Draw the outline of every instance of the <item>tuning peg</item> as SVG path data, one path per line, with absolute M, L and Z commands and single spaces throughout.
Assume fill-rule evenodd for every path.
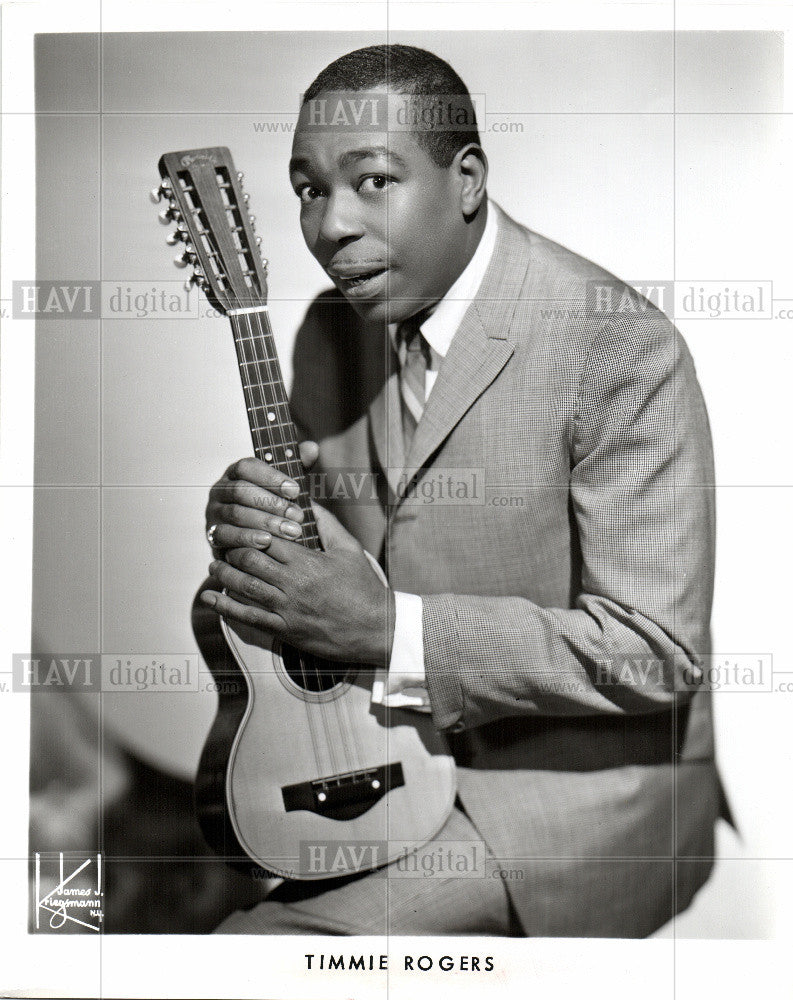
M 237 171 L 237 180 L 241 182 L 244 178 L 244 172 L 240 171 Z
M 182 218 L 181 214 L 178 210 L 175 203 L 171 203 L 169 208 L 159 213 L 158 218 L 162 225 L 169 225 L 172 221 L 181 222 Z
M 261 246 L 263 239 L 260 235 L 255 237 L 255 242 L 257 246 Z
M 197 258 L 196 254 L 191 252 L 186 252 L 182 255 L 174 258 L 174 264 L 179 268 L 183 268 L 195 262 Z
M 250 199 L 250 195 L 247 193 L 243 193 L 243 201 L 246 205 L 249 203 Z
M 194 286 L 199 287 L 202 291 L 206 291 L 209 286 L 201 271 L 197 268 L 187 281 L 185 281 L 183 286 L 186 291 L 190 292 Z
M 152 202 L 156 204 L 159 203 L 163 196 L 169 197 L 171 192 L 171 186 L 170 182 L 167 178 L 162 180 L 161 184 L 157 187 L 152 188 L 150 192 L 150 198 Z
M 172 247 L 181 241 L 186 241 L 188 236 L 187 230 L 181 226 L 177 226 L 176 230 L 170 233 L 166 237 L 166 243 Z

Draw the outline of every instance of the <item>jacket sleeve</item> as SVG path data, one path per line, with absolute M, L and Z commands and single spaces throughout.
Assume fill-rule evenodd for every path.
M 693 694 L 702 678 L 701 657 L 709 652 L 709 622 L 713 585 L 714 543 L 713 462 L 708 419 L 691 358 L 683 339 L 662 313 L 648 313 L 611 322 L 592 342 L 582 373 L 569 440 L 571 467 L 568 495 L 582 560 L 581 586 L 571 608 L 541 607 L 526 598 L 444 594 L 423 596 L 423 627 L 427 682 L 436 727 L 458 730 L 512 715 L 641 714 L 664 710 Z

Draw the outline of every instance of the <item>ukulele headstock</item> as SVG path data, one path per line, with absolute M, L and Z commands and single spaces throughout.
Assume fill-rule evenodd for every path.
M 193 271 L 185 286 L 189 289 L 194 284 L 203 290 L 214 307 L 226 315 L 230 310 L 259 307 L 267 304 L 267 263 L 259 253 L 260 238 L 255 235 L 254 218 L 248 211 L 248 196 L 242 189 L 243 174 L 237 171 L 227 147 L 209 147 L 163 154 L 159 162 L 161 184 L 150 193 L 155 204 L 165 199 L 168 205 L 159 215 L 163 225 L 177 224 L 165 241 L 172 246 L 184 244 L 182 252 L 174 261 L 176 267 L 192 267 Z

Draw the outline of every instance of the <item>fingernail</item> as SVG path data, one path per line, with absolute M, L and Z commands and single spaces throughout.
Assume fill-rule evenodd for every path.
M 208 592 L 206 591 L 202 593 L 201 598 L 204 603 L 211 607 L 215 607 L 217 603 L 217 596 L 212 592 Z
M 219 561 L 213 561 L 209 564 L 208 571 L 210 574 L 214 574 L 215 571 L 220 565 Z
M 302 532 L 301 526 L 291 521 L 283 521 L 281 524 L 281 532 L 289 536 L 296 538 L 300 536 Z
M 294 506 L 289 506 L 285 511 L 285 516 L 293 520 L 297 520 L 300 516 L 301 512 L 299 508 Z
M 292 481 L 285 481 L 282 485 L 281 490 L 282 494 L 293 499 L 299 495 L 300 489 L 298 484 Z
M 268 547 L 273 537 L 269 533 L 263 532 L 257 532 L 252 535 L 253 544 L 258 547 L 263 548 Z

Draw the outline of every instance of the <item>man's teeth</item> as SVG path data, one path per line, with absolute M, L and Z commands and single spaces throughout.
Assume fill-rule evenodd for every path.
M 375 269 L 353 277 L 345 279 L 347 284 L 352 285 L 356 285 L 365 281 L 382 272 L 385 269 L 379 268 L 380 269 Z

